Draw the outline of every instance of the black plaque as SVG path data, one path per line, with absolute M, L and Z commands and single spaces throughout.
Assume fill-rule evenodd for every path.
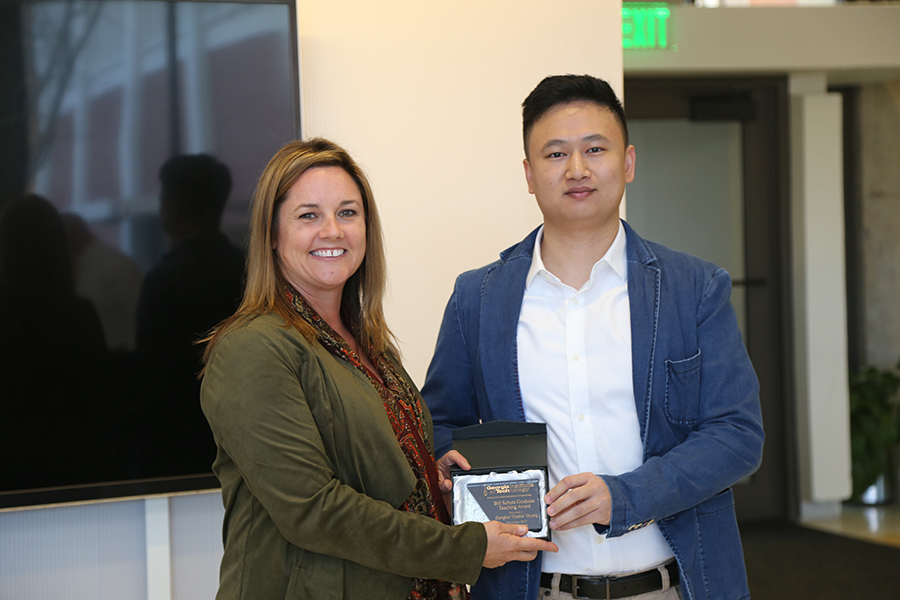
M 536 478 L 532 479 L 497 482 L 470 483 L 466 486 L 468 491 L 489 519 L 508 524 L 525 524 L 530 531 L 539 531 L 543 528 L 542 517 L 543 505 L 540 480 Z
M 526 525 L 528 530 L 527 536 L 549 539 L 550 533 L 544 498 L 547 492 L 547 480 L 545 468 L 538 468 L 519 471 L 497 472 L 468 471 L 454 474 L 452 502 L 453 523 L 457 524 L 468 521 L 481 522 L 496 521 L 508 524 Z

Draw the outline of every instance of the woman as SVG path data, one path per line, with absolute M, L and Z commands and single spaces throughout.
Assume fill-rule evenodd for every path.
M 512 560 L 531 560 L 538 550 L 557 550 L 550 542 L 521 537 L 525 529 L 496 523 L 447 526 L 438 519 L 444 509 L 433 459 L 430 413 L 403 368 L 382 311 L 385 265 L 378 215 L 366 177 L 345 151 L 328 140 L 290 143 L 272 157 L 255 191 L 245 295 L 239 309 L 210 336 L 200 400 L 219 448 L 213 468 L 222 485 L 225 508 L 225 545 L 218 598 L 391 598 L 453 598 L 465 592 L 463 586 L 443 582 L 474 583 L 482 566 L 495 567 Z

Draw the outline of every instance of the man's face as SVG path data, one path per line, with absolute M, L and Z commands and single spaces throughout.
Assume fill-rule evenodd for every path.
M 618 224 L 618 210 L 626 184 L 634 179 L 635 156 L 633 146 L 625 146 L 623 133 L 613 113 L 604 107 L 587 101 L 556 105 L 535 122 L 528 141 L 528 157 L 523 161 L 530 194 L 534 193 L 546 225 L 570 232 Z

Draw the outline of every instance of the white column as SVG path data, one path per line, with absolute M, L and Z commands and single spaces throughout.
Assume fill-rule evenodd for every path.
M 790 83 L 791 104 L 792 214 L 793 280 L 797 415 L 801 494 L 801 520 L 840 513 L 840 502 L 850 496 L 852 490 L 850 448 L 844 225 L 843 211 L 842 102 L 840 94 L 827 94 L 826 79 L 822 73 L 791 74 Z

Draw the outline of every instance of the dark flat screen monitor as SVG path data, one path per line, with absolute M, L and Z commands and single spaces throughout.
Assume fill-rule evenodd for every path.
M 256 181 L 271 156 L 283 144 L 300 136 L 296 20 L 294 2 L 168 2 L 153 0 L 2 1 L 0 13 L 0 307 L 0 508 L 213 488 L 219 487 L 211 469 L 216 448 L 198 403 L 201 346 L 192 343 L 234 310 L 240 298 L 250 202 Z

